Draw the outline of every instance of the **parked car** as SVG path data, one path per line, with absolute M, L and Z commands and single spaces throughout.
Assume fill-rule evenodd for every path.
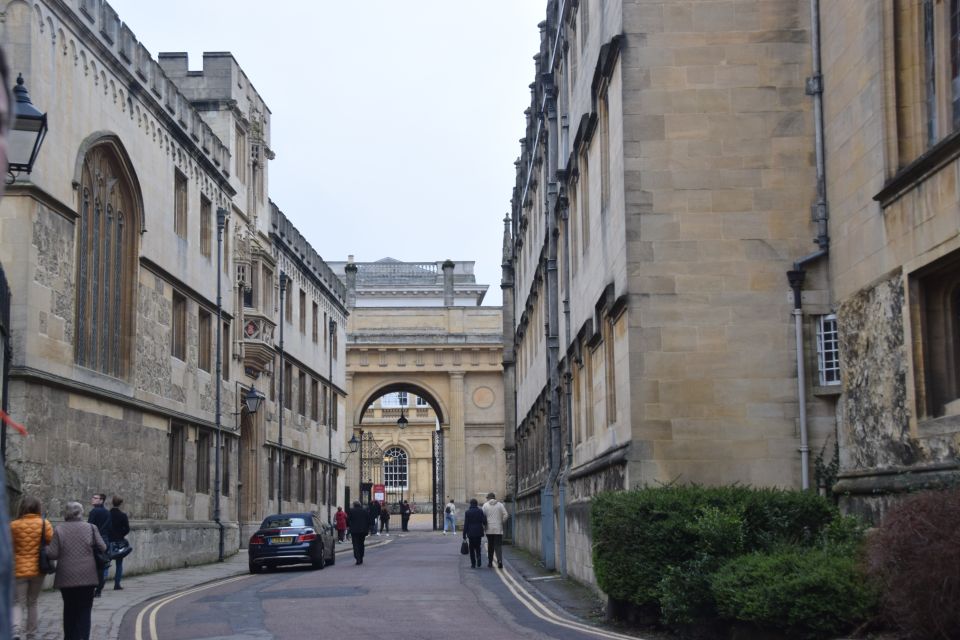
M 318 517 L 311 513 L 282 513 L 268 516 L 249 540 L 248 551 L 249 569 L 250 573 L 258 573 L 261 569 L 274 570 L 277 566 L 310 563 L 316 570 L 335 563 L 335 537 L 333 527 L 322 523 Z

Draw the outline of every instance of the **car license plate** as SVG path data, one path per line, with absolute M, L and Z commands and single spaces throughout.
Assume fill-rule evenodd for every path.
M 270 544 L 274 545 L 287 544 L 292 543 L 293 539 L 291 536 L 284 536 L 282 537 L 274 537 L 270 538 Z

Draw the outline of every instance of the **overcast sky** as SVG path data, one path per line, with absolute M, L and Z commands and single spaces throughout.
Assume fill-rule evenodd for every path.
M 272 146 L 277 158 L 270 164 L 270 195 L 325 260 L 373 261 L 387 256 L 407 261 L 475 260 L 478 282 L 490 285 L 484 305 L 501 304 L 500 271 L 503 219 L 508 210 L 523 127 L 539 38 L 537 24 L 545 17 L 545 0 L 366 0 L 299 2 L 288 0 L 267 4 L 242 0 L 166 0 L 162 2 L 110 0 L 113 7 L 154 57 L 162 51 L 188 51 L 191 69 L 202 69 L 202 51 L 231 51 L 272 112 Z

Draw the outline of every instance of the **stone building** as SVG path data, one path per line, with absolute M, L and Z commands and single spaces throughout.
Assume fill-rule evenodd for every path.
M 376 262 L 350 261 L 329 263 L 332 269 L 344 278 L 349 306 L 346 385 L 347 395 L 346 419 L 357 438 L 367 437 L 372 445 L 360 450 L 348 461 L 349 486 L 355 496 L 371 484 L 387 483 L 387 499 L 392 503 L 402 497 L 412 500 L 422 512 L 441 508 L 449 496 L 462 506 L 472 498 L 483 499 L 490 490 L 503 496 L 509 471 L 504 455 L 504 418 L 502 364 L 502 309 L 480 306 L 488 286 L 476 282 L 472 262 L 402 262 L 387 258 Z M 397 423 L 401 415 L 408 421 L 402 430 Z
M 3 2 L 2 39 L 14 71 L 22 73 L 34 103 L 47 112 L 51 128 L 33 173 L 17 177 L 0 206 L 0 256 L 10 282 L 13 361 L 9 391 L 10 414 L 29 428 L 28 437 L 10 436 L 5 461 L 25 493 L 38 495 L 54 518 L 68 499 L 87 503 L 93 492 L 123 495 L 138 552 L 128 559 L 130 570 L 139 571 L 215 559 L 220 538 L 230 554 L 246 542 L 246 530 L 277 509 L 277 488 L 283 484 L 284 509 L 320 509 L 327 504 L 328 480 L 343 485 L 339 423 L 344 394 L 345 292 L 341 283 L 268 196 L 271 113 L 230 53 L 205 53 L 202 70 L 189 70 L 185 53 L 161 54 L 155 60 L 105 1 Z M 280 273 L 286 272 L 283 445 L 280 449 L 279 339 Z M 245 412 L 243 398 L 253 386 L 268 396 L 255 414 Z M 218 211 L 226 213 L 222 258 L 218 261 Z M 217 279 L 222 281 L 222 326 L 217 325 Z M 222 395 L 221 430 L 217 431 L 216 388 Z M 221 528 L 214 519 L 219 477 Z M 328 424 L 333 424 L 333 447 L 328 442 Z M 218 343 L 223 367 L 216 368 Z
M 829 264 L 839 332 L 843 392 L 839 409 L 840 479 L 836 487 L 846 508 L 874 518 L 898 495 L 908 490 L 958 481 L 960 438 L 960 197 L 957 186 L 960 167 L 960 84 L 958 3 L 923 0 L 895 0 L 865 3 L 823 2 L 821 22 L 824 30 L 823 66 L 831 246 Z
M 507 410 L 507 430 L 515 435 L 517 516 L 514 533 L 520 544 L 539 552 L 547 563 L 588 582 L 594 581 L 589 536 L 589 498 L 600 491 L 672 483 L 742 483 L 758 486 L 799 487 L 811 482 L 811 453 L 832 452 L 839 378 L 835 377 L 835 324 L 823 260 L 802 261 L 817 230 L 810 211 L 819 215 L 813 98 L 805 94 L 811 67 L 810 4 L 793 0 L 747 0 L 735 2 L 648 2 L 636 0 L 551 0 L 544 22 L 504 246 L 505 381 L 514 381 L 515 397 Z M 799 334 L 795 329 L 791 292 L 786 273 L 807 268 Z M 798 337 L 802 356 L 805 403 L 798 403 Z M 817 362 L 817 339 L 833 349 Z

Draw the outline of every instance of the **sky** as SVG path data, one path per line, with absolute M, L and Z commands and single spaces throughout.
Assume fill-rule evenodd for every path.
M 203 51 L 231 51 L 272 112 L 272 148 L 277 157 L 270 163 L 270 196 L 325 260 L 374 261 L 387 256 L 404 261 L 475 260 L 478 283 L 491 285 L 483 305 L 501 305 L 500 278 L 503 220 L 509 209 L 515 172 L 535 68 L 532 60 L 540 45 L 537 24 L 545 18 L 545 0 L 368 0 L 256 3 L 246 0 L 111 0 L 111 5 L 155 58 L 159 52 L 188 51 L 190 70 L 201 70 Z

